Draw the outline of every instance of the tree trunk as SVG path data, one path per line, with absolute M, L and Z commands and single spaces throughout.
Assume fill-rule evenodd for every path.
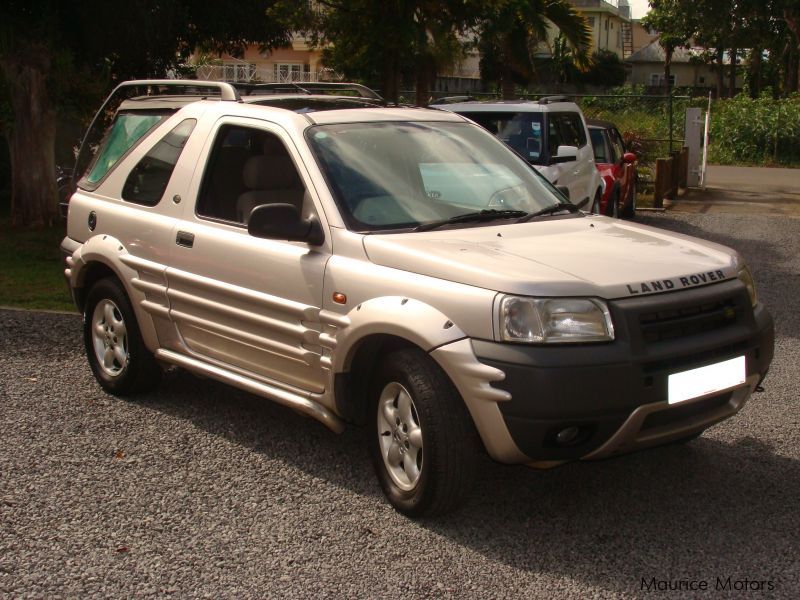
M 671 92 L 671 65 L 672 57 L 674 52 L 674 48 L 670 47 L 664 49 L 665 53 L 664 74 L 665 79 L 664 83 L 665 95 L 669 95 Z
M 48 94 L 46 83 L 51 63 L 48 51 L 43 47 L 32 48 L 27 47 L 25 53 L 6 55 L 0 63 L 7 82 L 13 116 L 13 125 L 8 133 L 11 167 L 12 186 L 11 197 L 11 224 L 15 227 L 45 227 L 55 224 L 59 218 L 57 191 L 55 177 L 55 140 L 56 118 L 55 110 Z
M 428 106 L 430 99 L 430 93 L 435 83 L 437 69 L 433 57 L 427 56 L 422 59 L 418 65 L 416 76 L 416 105 L 423 107 Z
M 761 76 L 762 50 L 761 48 L 756 46 L 751 50 L 750 59 L 750 74 L 749 81 L 751 98 L 755 99 L 759 97 L 761 92 Z
M 731 48 L 730 53 L 730 65 L 729 88 L 729 97 L 733 98 L 736 94 L 737 66 L 737 58 L 738 48 Z
M 725 93 L 724 78 L 724 49 L 720 47 L 717 49 L 716 62 L 716 84 L 717 98 L 719 99 L 723 98 Z
M 399 74 L 396 60 L 392 57 L 385 59 L 382 78 L 381 92 L 385 100 L 390 103 L 397 103 L 399 98 Z

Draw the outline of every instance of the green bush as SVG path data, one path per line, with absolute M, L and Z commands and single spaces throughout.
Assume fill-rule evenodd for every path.
M 753 100 L 743 94 L 731 99 L 717 101 L 712 104 L 711 137 L 709 149 L 709 161 L 716 164 L 736 164 L 800 166 L 800 95 L 795 95 L 787 99 L 776 100 L 770 97 L 763 97 Z

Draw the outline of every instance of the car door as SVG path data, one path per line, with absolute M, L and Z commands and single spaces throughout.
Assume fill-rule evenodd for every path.
M 570 200 L 582 208 L 588 208 L 593 196 L 590 192 L 595 170 L 592 147 L 589 143 L 582 117 L 577 113 L 566 112 L 550 114 L 550 145 L 551 155 L 555 155 L 557 147 L 552 140 L 557 139 L 557 145 L 575 146 L 578 150 L 577 160 L 561 164 L 561 173 L 558 179 L 558 185 L 569 188 Z
M 306 214 L 314 213 L 324 220 L 311 195 L 305 168 L 287 133 L 277 126 L 260 120 L 226 117 L 215 123 L 198 163 L 207 165 L 195 174 L 186 210 L 176 229 L 175 244 L 168 271 L 170 314 L 181 339 L 182 352 L 245 374 L 312 392 L 324 391 L 327 373 L 321 364 L 319 309 L 322 305 L 324 267 L 330 255 L 329 242 L 315 248 L 305 243 L 256 238 L 248 234 L 246 223 L 252 207 L 271 202 L 294 204 Z

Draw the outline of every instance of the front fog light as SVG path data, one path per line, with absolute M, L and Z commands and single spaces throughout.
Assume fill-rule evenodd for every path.
M 606 303 L 598 299 L 570 298 L 551 298 L 542 299 L 508 296 L 502 299 L 500 321 L 502 339 L 506 341 L 534 343 L 573 343 L 610 341 L 614 339 L 614 330 Z
M 745 266 L 737 274 L 738 279 L 745 285 L 751 301 L 751 305 L 755 307 L 758 301 L 755 284 L 749 269 Z

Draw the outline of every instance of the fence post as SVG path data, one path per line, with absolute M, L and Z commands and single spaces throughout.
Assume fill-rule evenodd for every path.
M 680 188 L 686 189 L 688 186 L 689 155 L 689 147 L 684 146 L 680 152 L 679 169 L 679 178 L 678 184 Z

